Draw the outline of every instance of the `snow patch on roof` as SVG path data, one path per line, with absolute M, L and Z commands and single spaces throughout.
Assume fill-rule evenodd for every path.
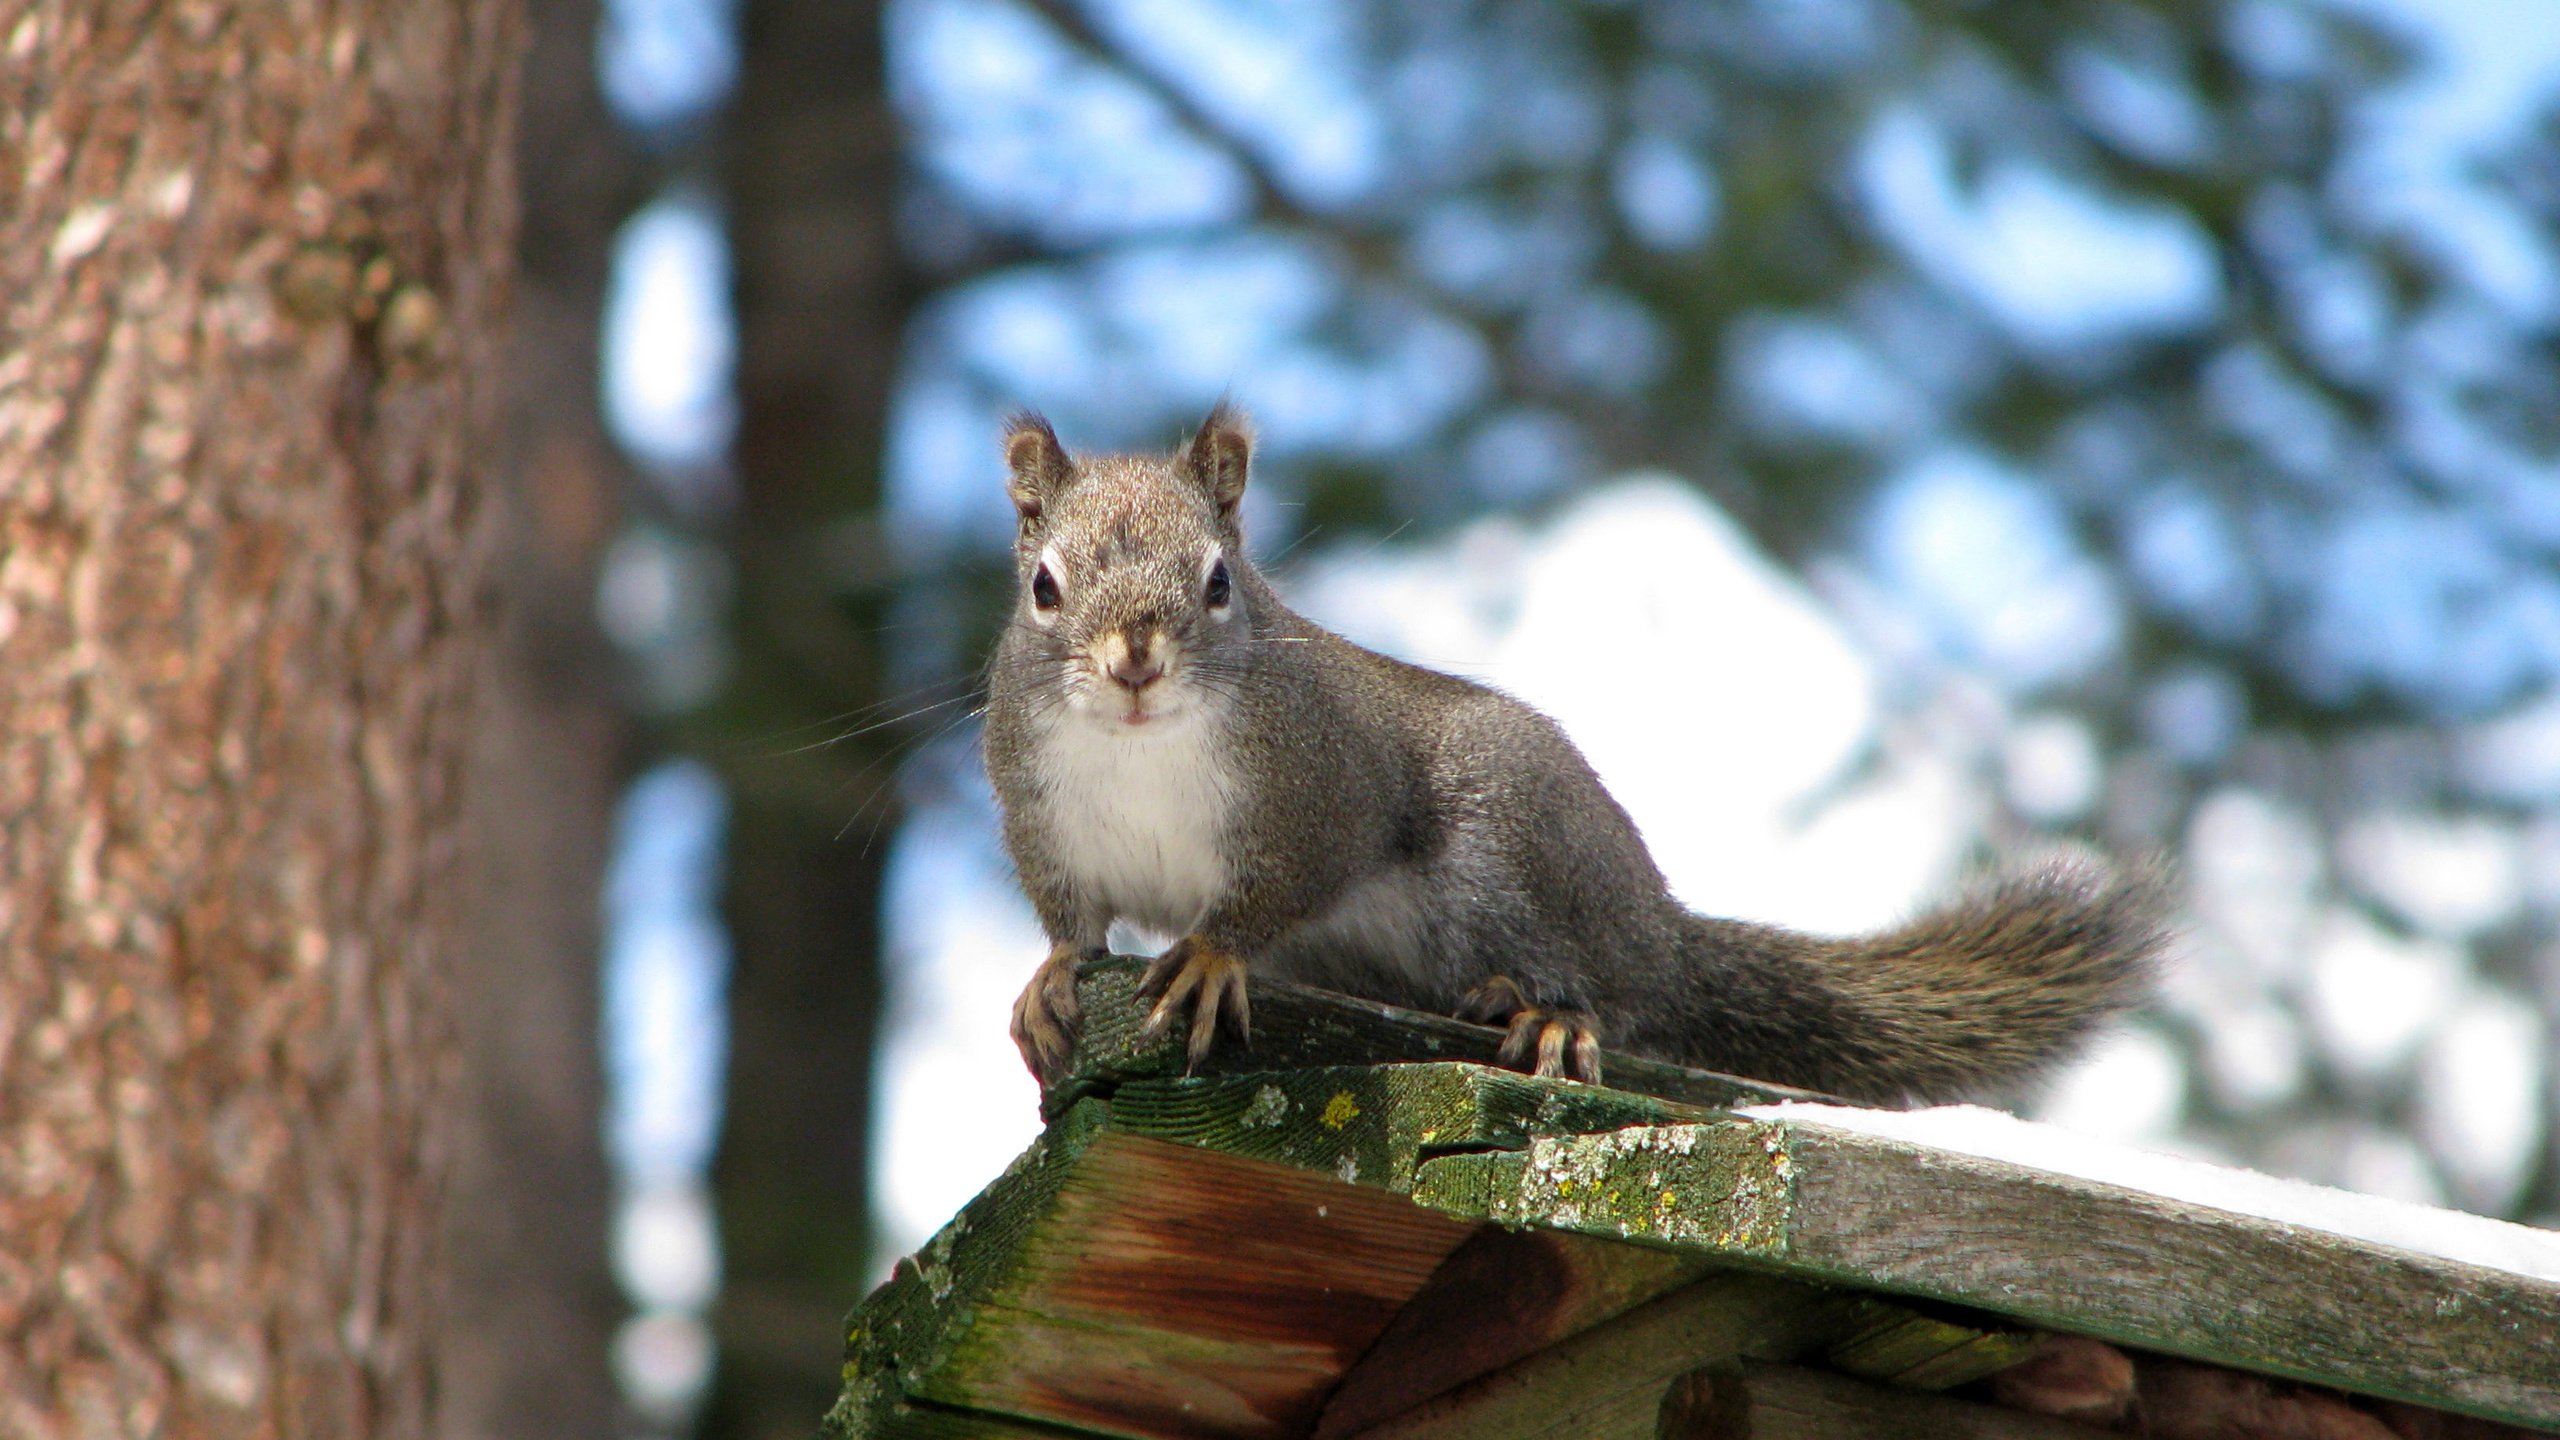
M 1972 1105 L 1892 1112 L 1804 1102 L 1744 1108 L 1742 1115 L 1894 1139 L 2119 1187 L 2196 1205 L 2560 1283 L 2560 1233 L 2462 1213 L 2339 1190 L 2112 1143 Z

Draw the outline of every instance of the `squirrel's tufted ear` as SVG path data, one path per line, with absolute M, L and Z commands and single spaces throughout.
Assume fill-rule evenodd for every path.
M 1024 409 L 1008 418 L 1004 436 L 1004 450 L 1009 471 L 1008 492 L 1021 518 L 1026 521 L 1039 517 L 1045 503 L 1069 478 L 1072 467 L 1051 425 L 1038 413 Z
M 1254 435 L 1250 420 L 1227 399 L 1220 399 L 1189 442 L 1184 458 L 1187 468 L 1212 498 L 1221 520 L 1231 518 L 1246 486 Z

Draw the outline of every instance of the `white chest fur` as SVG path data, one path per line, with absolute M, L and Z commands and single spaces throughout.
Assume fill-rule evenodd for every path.
M 1123 730 L 1064 715 L 1043 739 L 1041 805 L 1075 888 L 1106 906 L 1114 916 L 1171 939 L 1192 930 L 1229 882 L 1221 845 L 1235 787 L 1211 744 L 1213 726 L 1197 715 L 1171 716 L 1141 729 Z

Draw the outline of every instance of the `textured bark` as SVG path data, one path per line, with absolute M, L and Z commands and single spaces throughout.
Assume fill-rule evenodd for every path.
M 452 1063 L 443 985 L 454 947 L 459 780 L 483 635 L 490 338 L 512 245 L 510 137 L 518 30 L 512 0 L 41 0 L 0 10 L 0 441 L 0 1012 L 0 1435 L 418 1436 L 430 1426 L 433 1258 L 448 1134 L 435 1115 Z
M 453 1440 L 573 1440 L 614 1434 L 618 1405 L 607 1362 L 610 1337 L 623 1308 L 605 1263 L 609 1189 L 601 1143 L 598 1038 L 599 903 L 612 809 L 630 740 L 594 615 L 597 561 L 614 528 L 622 478 L 598 411 L 599 317 L 612 234 L 628 210 L 633 164 L 595 88 L 595 0 L 532 0 L 519 164 L 526 196 L 510 359 L 513 440 L 498 497 L 499 599 L 504 613 L 469 780 L 471 938 L 454 971 L 462 1070 L 440 1374 L 441 1433 Z
M 858 568 L 876 530 L 883 429 L 910 289 L 891 229 L 900 150 L 885 87 L 880 7 L 841 0 L 751 0 L 742 7 L 742 76 L 725 146 L 739 340 L 734 680 L 718 709 L 733 796 L 726 905 L 735 946 L 729 1100 L 716 1175 L 724 1252 L 719 1375 L 705 1430 L 715 1437 L 803 1437 L 831 1404 L 840 1362 L 837 1322 L 869 1282 L 866 1173 L 881 860 L 894 819 L 881 733 L 809 749 L 806 742 L 878 717 L 886 586 Z

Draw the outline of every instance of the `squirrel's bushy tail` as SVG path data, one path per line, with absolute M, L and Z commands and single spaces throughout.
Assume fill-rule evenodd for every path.
M 1944 1101 L 2012 1091 L 2073 1051 L 2102 1021 L 2144 999 L 2170 935 L 2166 879 L 2155 866 L 2111 867 L 2092 858 L 2054 858 L 1997 876 L 1944 908 L 1875 935 L 1831 941 L 1741 922 L 1689 915 L 1678 950 L 1697 999 L 1681 1019 L 1685 1034 L 1645 1037 L 1695 1065 L 1873 1102 Z

